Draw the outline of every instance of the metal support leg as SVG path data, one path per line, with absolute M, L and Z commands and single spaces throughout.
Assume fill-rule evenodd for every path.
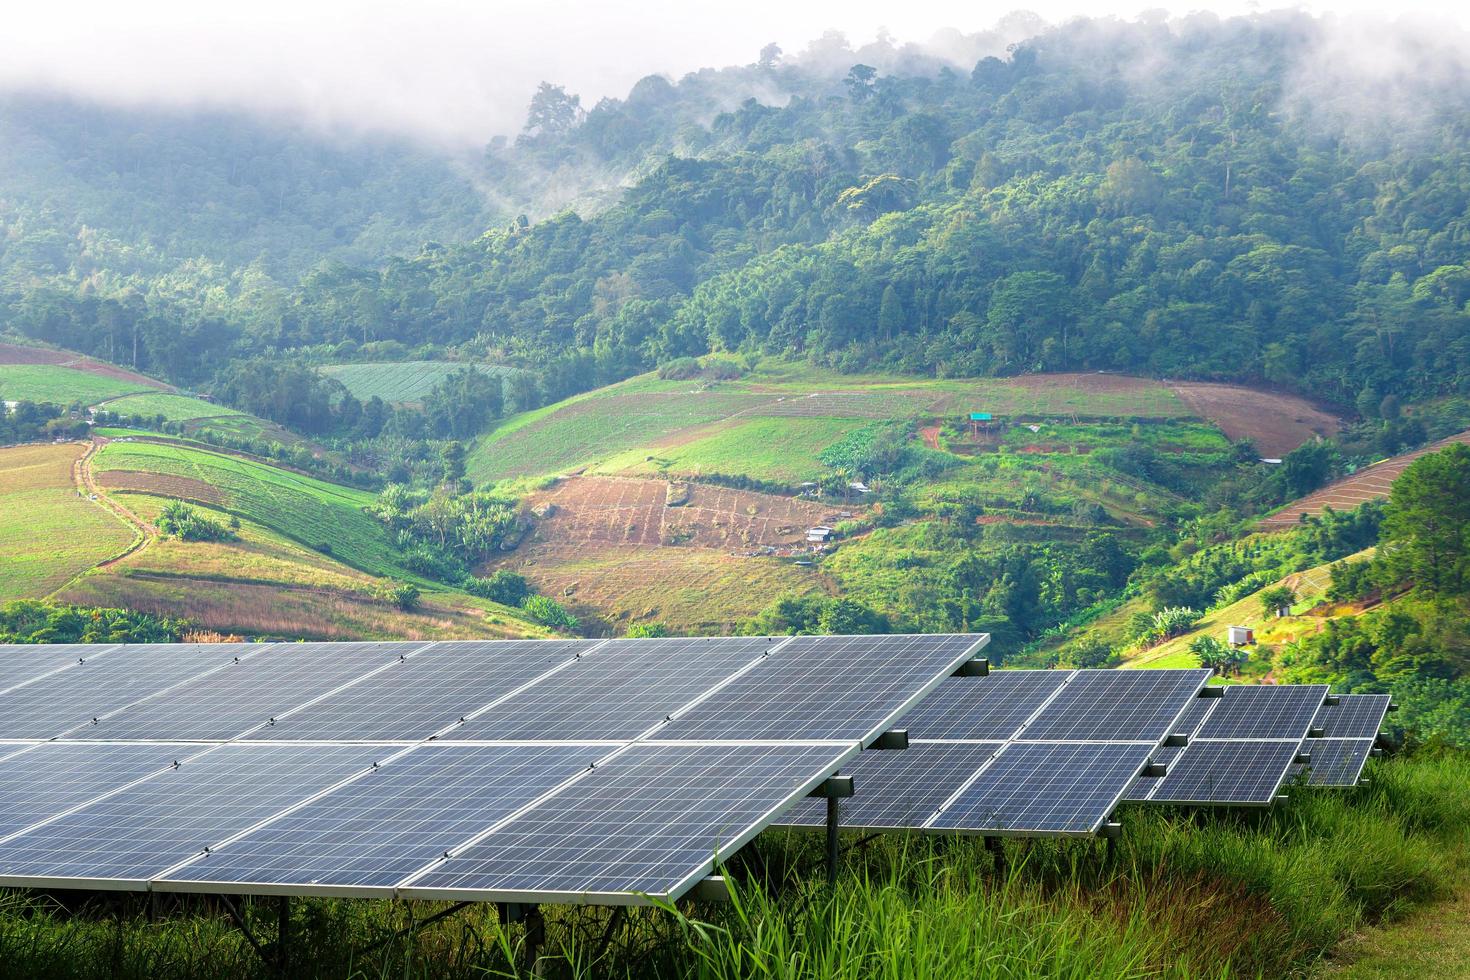
M 840 800 L 835 796 L 829 796 L 826 801 L 826 832 L 828 879 L 829 886 L 835 886 L 837 880 L 840 850 L 839 845 L 839 814 Z
M 532 977 L 540 977 L 544 975 L 544 967 L 540 952 L 545 943 L 546 936 L 544 918 L 538 906 L 530 906 L 525 913 L 524 922 L 526 933 L 526 952 Z
M 280 896 L 277 901 L 277 921 L 276 964 L 279 975 L 284 978 L 289 976 L 290 958 L 290 898 L 285 896 Z
M 622 906 L 616 906 L 611 913 L 594 955 L 593 963 L 600 961 L 607 951 L 617 931 L 624 921 L 626 916 L 626 909 Z
M 996 836 L 984 837 L 986 849 L 991 852 L 993 860 L 996 877 L 1004 877 L 1006 873 L 1006 867 L 1005 854 L 1002 840 Z

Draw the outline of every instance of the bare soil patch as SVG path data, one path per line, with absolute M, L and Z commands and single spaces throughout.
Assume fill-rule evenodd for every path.
M 1297 526 L 1303 516 L 1318 516 L 1329 506 L 1339 512 L 1351 510 L 1369 501 L 1388 498 L 1393 482 L 1408 465 L 1422 456 L 1445 448 L 1455 443 L 1470 444 L 1470 430 L 1430 444 L 1422 449 L 1400 455 L 1370 466 L 1294 502 L 1280 511 L 1261 520 L 1258 525 L 1265 530 L 1279 530 Z
M 1339 419 L 1298 396 L 1234 385 L 1200 382 L 1177 382 L 1169 386 L 1195 414 L 1214 423 L 1233 441 L 1250 439 L 1260 454 L 1266 457 L 1281 457 L 1317 436 L 1325 438 L 1335 435 L 1340 425 Z
M 213 506 L 223 506 L 226 502 L 224 494 L 217 488 L 205 482 L 186 477 L 127 470 L 107 470 L 96 473 L 96 483 L 109 490 L 142 492 L 158 496 L 195 501 Z
M 173 390 L 171 386 L 124 368 L 69 351 L 58 351 L 5 343 L 0 343 L 0 364 L 15 365 L 49 365 L 65 367 L 96 375 L 148 386 L 160 390 Z
M 695 483 L 681 484 L 671 492 L 671 484 L 662 480 L 580 476 L 563 479 L 550 488 L 532 495 L 527 502 L 532 509 L 544 513 L 529 544 L 554 548 L 592 544 L 664 546 L 680 545 L 738 551 L 801 546 L 809 526 L 838 520 L 838 509 L 812 501 Z

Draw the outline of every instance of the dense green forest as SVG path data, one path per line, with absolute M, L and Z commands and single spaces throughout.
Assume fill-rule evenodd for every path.
M 1 195 L 14 202 L 0 246 L 0 314 L 25 334 L 202 385 L 241 356 L 349 359 L 384 342 L 437 352 L 455 345 L 537 369 L 537 386 L 518 400 L 543 402 L 627 376 L 677 356 L 731 348 L 790 354 L 849 371 L 878 366 L 939 375 L 1004 374 L 1073 367 L 1212 378 L 1268 379 L 1347 405 L 1465 391 L 1470 382 L 1470 271 L 1464 263 L 1470 193 L 1463 83 L 1429 83 L 1411 117 L 1353 118 L 1301 81 L 1327 27 L 1301 14 L 1174 24 L 1081 21 L 1045 32 L 971 69 L 882 73 L 858 63 L 837 74 L 766 51 L 760 62 L 672 82 L 655 76 L 585 112 L 553 85 L 538 92 L 522 139 L 488 149 L 474 177 L 511 195 L 508 215 L 537 203 L 516 191 L 559 160 L 568 174 L 625 173 L 633 184 L 606 209 L 507 220 L 471 241 L 469 230 L 489 212 L 448 165 L 384 146 L 328 149 L 302 138 L 247 136 L 215 119 L 194 120 L 183 132 L 138 118 L 93 125 L 85 110 L 11 103 L 3 108 L 11 163 Z M 773 93 L 697 124 L 717 91 Z M 36 175 L 66 173 L 65 187 Z

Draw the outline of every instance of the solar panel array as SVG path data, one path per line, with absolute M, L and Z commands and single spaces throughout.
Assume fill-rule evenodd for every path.
M 1304 778 L 1310 786 L 1350 787 L 1358 784 L 1367 761 L 1371 756 L 1385 717 L 1390 708 L 1391 698 L 1387 695 L 1341 695 L 1332 703 L 1324 704 L 1317 713 L 1313 725 L 1322 730 L 1322 736 L 1308 740 L 1310 761 L 1293 768 L 1292 775 Z
M 1306 741 L 1311 741 L 1313 754 L 1317 740 L 1307 738 L 1328 696 L 1326 685 L 1236 685 L 1223 688 L 1217 698 L 1203 699 L 1179 719 L 1179 734 L 1189 735 L 1187 747 L 1162 749 L 1155 759 L 1168 767 L 1164 777 L 1136 779 L 1125 799 L 1158 803 L 1268 806 L 1276 799 Z
M 869 829 L 906 829 L 1001 836 L 1081 836 L 1098 834 L 1127 790 L 1168 737 L 1178 730 L 1178 719 L 1198 698 L 1211 672 L 1203 670 L 1098 671 L 1001 670 L 984 677 L 951 677 L 901 722 L 910 735 L 910 748 L 899 753 L 867 752 L 842 771 L 855 779 L 857 795 L 841 804 L 843 825 Z M 793 826 L 817 826 L 825 819 L 823 806 L 814 801 L 799 804 L 779 822 Z
M 677 898 L 775 817 L 851 759 L 985 643 L 984 636 L 840 637 L 141 646 L 0 650 L 0 885 L 618 903 Z

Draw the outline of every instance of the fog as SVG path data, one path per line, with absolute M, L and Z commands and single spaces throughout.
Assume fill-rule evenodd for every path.
M 9 5 L 0 32 L 0 92 L 50 92 L 129 107 L 239 110 L 297 121 L 327 132 L 393 134 L 452 149 L 480 146 L 494 135 L 516 133 L 535 85 L 543 79 L 564 85 L 589 107 L 603 96 L 622 96 L 636 80 L 653 72 L 676 78 L 694 69 L 755 62 L 760 47 L 773 40 L 795 58 L 826 31 L 841 31 L 855 50 L 881 36 L 919 47 L 964 69 L 1027 26 L 1108 11 L 1065 1 L 1028 4 L 1041 18 L 1009 18 L 1009 30 L 985 34 L 1006 16 L 1007 7 L 952 3 L 813 0 L 799 3 L 752 0 L 739 4 L 681 0 L 484 0 L 421 0 L 411 3 L 376 0 L 257 0 L 229 5 L 185 0 L 41 2 Z M 1335 78 L 1354 77 L 1353 59 L 1383 36 L 1381 26 L 1368 28 L 1349 16 L 1350 30 L 1322 56 Z M 1396 4 L 1393 16 L 1410 13 L 1467 23 L 1459 4 Z M 1341 0 L 1304 9 L 1348 15 L 1382 9 L 1363 0 Z M 1207 5 L 1221 15 L 1259 12 L 1257 3 L 1224 2 Z M 1382 81 L 1398 85 L 1398 66 L 1408 47 L 1399 44 Z M 1187 3 L 1163 14 L 1181 16 L 1201 6 Z M 1117 9 L 1117 16 L 1135 17 L 1137 9 Z

